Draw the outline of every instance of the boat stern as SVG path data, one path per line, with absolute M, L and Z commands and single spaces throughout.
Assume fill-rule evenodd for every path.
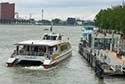
M 6 63 L 7 63 L 8 68 L 9 67 L 13 67 L 15 64 L 16 58 L 9 58 Z

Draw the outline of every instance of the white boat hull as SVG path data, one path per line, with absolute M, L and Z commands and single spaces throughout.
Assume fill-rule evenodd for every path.
M 27 62 L 28 65 L 29 61 L 32 62 L 41 62 L 40 66 L 41 65 L 45 67 L 43 68 L 47 68 L 46 69 L 50 67 L 54 66 L 58 64 L 65 59 L 71 56 L 72 54 L 72 49 L 69 50 L 63 53 L 58 56 L 56 56 L 58 57 L 52 60 L 53 59 L 47 59 L 43 56 L 44 57 L 37 56 L 33 57 L 35 56 L 18 56 L 18 55 L 12 58 L 9 58 L 7 62 L 8 66 L 8 67 L 12 67 L 16 65 L 20 65 L 20 62 L 24 61 L 28 61 Z
M 71 56 L 72 56 L 72 49 L 68 51 L 60 55 L 60 56 L 53 60 L 48 64 L 43 64 L 44 67 L 47 68 L 54 66 L 58 64 L 62 61 Z

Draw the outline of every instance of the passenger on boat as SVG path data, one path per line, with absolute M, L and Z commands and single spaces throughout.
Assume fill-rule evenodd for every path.
M 79 41 L 81 41 L 80 45 L 84 47 L 87 47 L 88 45 L 88 43 L 85 39 L 84 41 L 82 37 L 81 40 Z
M 49 47 L 48 50 L 47 58 L 50 59 L 53 52 L 53 47 Z
M 123 52 L 120 48 L 118 52 L 117 51 L 117 56 L 120 58 L 122 58 L 123 54 Z
M 43 56 L 46 51 L 46 48 L 45 47 L 41 47 L 39 48 L 40 56 Z

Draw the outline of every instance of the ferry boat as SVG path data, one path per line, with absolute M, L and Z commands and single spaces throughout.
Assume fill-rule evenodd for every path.
M 40 65 L 44 67 L 46 69 L 47 69 L 54 66 L 58 64 L 65 59 L 71 56 L 72 54 L 72 48 L 70 43 L 69 40 L 64 40 L 62 39 L 62 35 L 57 33 L 53 33 L 52 30 L 52 25 L 51 27 L 51 31 L 50 33 L 46 33 L 44 34 L 42 39 L 38 40 L 31 40 L 20 42 L 18 42 L 15 44 L 16 48 L 11 56 L 8 60 L 7 63 L 8 67 L 11 67 L 16 65 L 31 66 L 40 66 Z
M 103 32 L 95 32 L 93 33 L 87 33 L 86 36 L 84 36 L 81 40 L 79 44 L 79 52 L 87 61 L 94 69 L 97 76 L 100 77 L 108 76 L 121 75 L 125 75 L 125 55 L 120 47 L 121 39 L 121 38 L 120 34 L 111 33 Z
M 38 66 L 42 65 L 45 69 L 49 68 L 58 64 L 63 60 L 72 55 L 72 49 L 70 43 L 68 41 L 54 40 L 29 40 L 27 41 L 19 42 L 15 44 L 16 46 L 16 51 L 15 49 L 12 55 L 8 60 L 7 63 L 9 68 L 10 67 L 17 65 L 32 66 L 32 65 L 34 66 Z

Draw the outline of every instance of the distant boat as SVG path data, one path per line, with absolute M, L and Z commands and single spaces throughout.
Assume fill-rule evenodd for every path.
M 63 40 L 62 36 L 63 38 L 63 35 L 58 33 L 53 32 L 53 25 L 52 23 L 50 29 L 46 29 L 51 31 L 48 33 L 44 33 L 42 37 L 43 40 Z
M 42 29 L 45 31 L 46 31 L 50 30 L 47 28 Z

